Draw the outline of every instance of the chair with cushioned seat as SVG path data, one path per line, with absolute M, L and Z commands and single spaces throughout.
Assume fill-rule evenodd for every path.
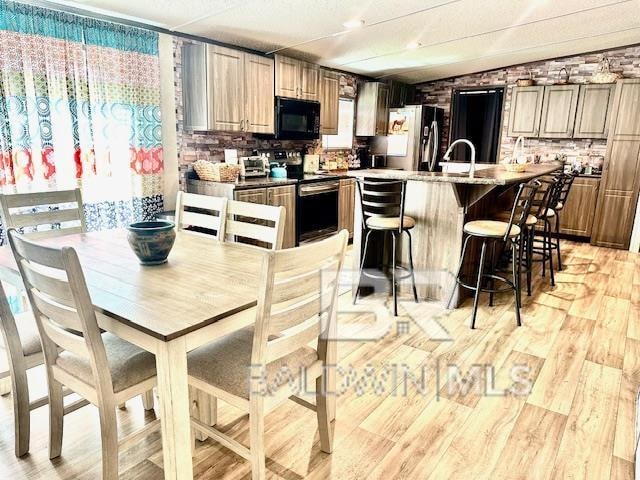
M 521 325 L 520 312 L 521 301 L 520 296 L 520 282 L 521 270 L 526 242 L 525 232 L 527 221 L 530 221 L 530 212 L 532 201 L 540 185 L 539 182 L 533 181 L 526 184 L 520 184 L 508 219 L 504 221 L 496 220 L 474 220 L 466 223 L 463 228 L 465 236 L 459 267 L 455 276 L 455 283 L 452 289 L 448 304 L 450 305 L 459 286 L 474 291 L 474 300 L 471 321 L 471 329 L 475 327 L 480 291 L 490 292 L 490 304 L 493 304 L 493 294 L 511 289 L 514 291 L 516 320 L 519 327 Z M 492 268 L 486 272 L 485 263 L 487 259 L 487 245 L 490 244 L 495 255 L 495 246 L 496 242 L 502 242 L 506 245 L 511 244 L 511 280 L 496 274 L 495 267 L 495 258 L 491 259 Z M 475 286 L 464 282 L 460 279 L 468 244 L 473 237 L 482 241 L 481 252 Z M 507 284 L 506 288 L 498 289 L 494 288 L 494 281 L 499 281 Z M 485 279 L 489 282 L 489 287 L 483 288 Z
M 416 221 L 404 213 L 405 204 L 406 180 L 385 180 L 369 178 L 357 180 L 362 212 L 362 233 L 365 239 L 358 280 L 358 285 L 355 291 L 353 301 L 355 305 L 361 286 L 361 281 L 363 276 L 375 279 L 388 279 L 388 274 L 381 275 L 365 270 L 367 256 L 370 246 L 370 237 L 375 231 L 383 234 L 390 233 L 392 238 L 391 257 L 391 263 L 388 267 L 391 271 L 391 279 L 394 316 L 397 316 L 397 289 L 398 281 L 410 277 L 415 301 L 418 302 L 413 263 L 411 229 L 415 227 Z M 408 269 L 398 266 L 397 262 L 398 252 L 398 244 L 404 232 L 408 237 L 408 254 L 409 264 Z M 397 269 L 408 270 L 407 274 L 403 276 L 398 276 Z
M 36 323 L 31 312 L 14 315 L 9 307 L 3 287 L 0 291 L 0 329 L 4 342 L 0 347 L 6 354 L 9 364 L 9 370 L 0 371 L 0 396 L 13 392 L 15 443 L 15 455 L 20 457 L 28 453 L 30 441 L 30 411 L 47 404 L 47 396 L 30 401 L 27 377 L 28 370 L 43 364 L 44 360 Z M 81 190 L 76 188 L 70 190 L 48 191 L 0 195 L 0 208 L 5 229 L 14 228 L 24 230 L 24 237 L 32 239 L 56 237 L 68 234 L 86 232 L 86 227 Z M 148 410 L 153 409 L 153 399 L 152 392 L 147 392 L 142 398 L 144 408 Z M 65 408 L 68 413 L 81 405 L 78 401 Z M 65 395 L 72 392 L 65 390 Z
M 64 247 L 60 249 L 44 246 L 27 240 L 14 229 L 9 229 L 8 236 L 35 318 L 42 345 L 47 376 L 49 404 L 49 456 L 52 460 L 61 454 L 64 415 L 68 413 L 63 405 L 63 386 L 67 387 L 97 407 L 99 411 L 102 443 L 102 479 L 114 479 L 118 478 L 118 450 L 120 442 L 130 443 L 134 439 L 158 429 L 159 419 L 149 423 L 142 430 L 118 441 L 115 407 L 132 397 L 148 393 L 156 384 L 155 356 L 109 333 L 101 333 L 93 305 L 75 249 Z
M 264 440 L 264 416 L 289 397 L 317 412 L 321 451 L 331 454 L 333 433 L 330 414 L 327 410 L 326 374 L 328 343 L 335 331 L 338 282 L 349 234 L 343 229 L 340 233 L 322 241 L 296 248 L 265 252 L 256 311 L 255 327 L 237 331 L 188 353 L 189 386 L 231 404 L 249 414 L 249 448 L 199 419 L 192 417 L 192 428 L 216 440 L 251 462 L 252 479 L 264 479 L 266 474 Z M 299 397 L 305 393 L 304 385 L 315 380 L 315 405 Z
M 28 453 L 30 441 L 30 411 L 48 403 L 47 396 L 30 401 L 27 374 L 28 370 L 43 364 L 44 359 L 35 321 L 31 312 L 26 312 L 14 315 L 8 304 L 5 289 L 0 287 L 0 329 L 3 339 L 3 343 L 0 348 L 6 354 L 9 365 L 9 370 L 0 371 L 0 395 L 12 394 L 14 413 L 15 455 L 20 457 Z M 25 230 L 25 235 L 30 238 L 52 237 L 85 231 L 82 196 L 79 189 L 9 194 L 0 195 L 0 205 L 4 229 L 17 228 Z M 74 409 L 82 405 L 74 404 Z
M 551 286 L 555 286 L 555 280 L 553 260 L 553 250 L 559 251 L 559 238 L 554 242 L 552 236 L 552 230 L 551 223 L 554 218 L 557 218 L 556 212 L 553 207 L 557 204 L 560 189 L 563 182 L 561 175 L 559 175 L 539 179 L 542 186 L 534 201 L 532 208 L 532 214 L 539 220 L 535 228 L 531 229 L 531 234 L 532 252 L 539 257 L 533 257 L 533 261 L 538 261 L 542 263 L 542 276 L 545 277 L 546 273 L 547 261 L 549 265 L 550 281 Z
M 560 175 L 561 185 L 558 187 L 557 198 L 553 207 L 555 215 L 555 226 L 556 246 L 558 265 L 559 272 L 563 269 L 562 264 L 562 260 L 560 248 L 560 215 L 565 206 L 573 183 L 577 174 L 573 173 L 564 173 Z

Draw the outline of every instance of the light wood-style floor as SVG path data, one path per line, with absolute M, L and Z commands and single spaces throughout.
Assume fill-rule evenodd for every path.
M 452 341 L 432 341 L 412 322 L 407 322 L 408 332 L 393 331 L 379 342 L 340 342 L 341 385 L 353 380 L 338 399 L 334 454 L 320 452 L 315 414 L 290 401 L 266 417 L 266 446 L 268 475 L 283 479 L 477 479 L 556 478 L 633 479 L 634 397 L 640 385 L 640 255 L 568 242 L 564 245 L 565 270 L 557 274 L 557 287 L 550 288 L 547 279 L 537 278 L 534 297 L 524 297 L 523 327 L 516 329 L 511 296 L 500 296 L 492 309 L 483 299 L 476 330 L 468 329 L 469 305 L 439 319 L 451 334 Z M 100 457 L 98 415 L 91 406 L 66 416 L 62 458 L 52 462 L 47 459 L 47 408 L 40 408 L 33 416 L 31 455 L 19 460 L 14 457 L 10 398 L 0 398 L 0 478 L 98 478 Z M 196 478 L 250 479 L 248 462 L 210 440 L 198 444 L 194 461 Z M 122 478 L 162 479 L 161 439 L 155 434 L 120 457 Z M 223 405 L 220 411 L 219 427 L 245 442 L 248 438 L 248 420 Z M 154 414 L 145 415 L 137 399 L 118 414 L 124 434 L 152 419 Z M 395 384 L 385 365 L 405 365 L 417 376 L 425 366 L 428 387 L 425 393 L 401 376 Z M 453 381 L 447 382 L 448 364 L 457 366 L 470 392 L 464 395 Z M 369 364 L 378 382 L 358 382 L 347 373 L 350 366 L 362 376 Z M 368 317 L 344 315 L 340 321 L 342 326 L 369 327 Z M 413 316 L 436 312 L 432 305 L 421 304 L 419 308 L 406 304 Z M 494 391 L 514 386 L 518 394 L 496 395 Z M 495 387 L 488 392 L 484 388 L 493 368 Z M 522 394 L 523 379 L 533 383 L 530 393 Z M 38 392 L 44 392 L 43 377 L 34 378 Z M 351 301 L 348 294 L 340 298 L 346 307 Z M 485 372 L 474 381 L 472 373 Z

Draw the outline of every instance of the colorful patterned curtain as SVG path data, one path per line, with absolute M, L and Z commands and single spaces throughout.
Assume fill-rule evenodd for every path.
M 0 187 L 6 192 L 82 187 L 88 229 L 99 229 L 121 227 L 133 221 L 151 218 L 163 209 L 162 188 L 163 171 L 159 87 L 158 34 L 152 32 L 17 3 L 0 0 Z

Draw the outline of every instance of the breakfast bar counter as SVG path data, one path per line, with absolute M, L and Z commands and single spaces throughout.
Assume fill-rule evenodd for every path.
M 501 164 L 476 170 L 472 177 L 467 173 L 450 173 L 375 169 L 350 171 L 348 176 L 387 179 L 398 179 L 407 180 L 405 213 L 417 222 L 411 233 L 413 237 L 413 256 L 419 299 L 447 302 L 453 285 L 453 279 L 459 264 L 463 239 L 463 226 L 468 221 L 481 218 L 490 218 L 492 213 L 501 206 L 510 207 L 511 196 L 506 194 L 516 185 L 553 172 L 561 168 L 560 162 L 528 165 L 526 171 L 518 173 L 507 171 Z M 357 278 L 362 248 L 362 218 L 359 197 L 356 201 L 354 235 L 354 278 Z M 473 246 L 463 266 L 463 272 L 468 272 L 477 265 Z M 408 243 L 405 234 L 400 254 L 405 264 L 408 258 Z M 461 300 L 459 291 L 450 306 L 455 308 Z M 403 284 L 401 291 L 408 292 Z

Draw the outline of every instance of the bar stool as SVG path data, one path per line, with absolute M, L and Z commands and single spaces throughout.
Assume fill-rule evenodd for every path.
M 534 200 L 533 215 L 537 218 L 538 222 L 531 232 L 532 253 L 539 256 L 538 258 L 533 257 L 533 261 L 538 262 L 542 262 L 542 276 L 546 277 L 546 264 L 549 263 L 550 280 L 551 286 L 555 286 L 555 282 L 553 260 L 553 250 L 559 250 L 559 238 L 555 243 L 552 239 L 552 231 L 551 222 L 556 216 L 556 212 L 552 207 L 557 204 L 559 192 L 562 185 L 562 181 L 561 176 L 557 175 L 552 177 L 539 179 L 542 185 L 541 194 Z M 543 227 L 541 231 L 539 227 Z
M 521 229 L 521 233 L 518 242 L 523 248 L 520 270 L 521 274 L 526 274 L 526 278 L 527 296 L 532 296 L 532 290 L 533 254 L 533 243 L 535 228 L 538 222 L 538 218 L 533 214 L 529 213 L 526 217 L 523 224 L 520 225 Z M 507 210 L 496 213 L 495 219 L 502 221 L 508 221 L 511 215 L 511 210 Z M 534 201 L 536 196 L 540 194 L 540 189 L 541 183 L 537 181 L 533 181 L 530 185 L 535 186 L 536 190 L 533 194 Z M 490 298 L 490 306 L 492 306 L 492 298 Z M 529 210 L 531 212 L 533 207 Z M 533 205 L 533 200 L 531 204 Z
M 358 280 L 358 285 L 354 294 L 353 303 L 356 304 L 361 282 L 363 276 L 375 279 L 389 279 L 388 273 L 383 275 L 365 271 L 365 264 L 370 244 L 370 237 L 375 232 L 390 233 L 392 238 L 392 256 L 391 265 L 383 266 L 382 270 L 391 271 L 391 278 L 394 316 L 397 316 L 397 287 L 398 281 L 410 277 L 415 301 L 419 302 L 415 281 L 412 251 L 412 239 L 410 231 L 415 225 L 415 220 L 404 214 L 406 187 L 406 180 L 386 180 L 366 178 L 357 180 L 361 204 L 362 216 L 362 229 L 365 239 Z M 407 234 L 409 242 L 409 264 L 408 268 L 397 265 L 397 244 L 403 233 Z M 406 274 L 398 275 L 397 270 L 406 270 Z
M 458 286 L 475 291 L 471 325 L 474 330 L 480 293 L 489 291 L 491 303 L 495 293 L 513 290 L 515 299 L 515 309 L 517 325 L 521 326 L 520 309 L 521 302 L 520 295 L 520 277 L 525 243 L 522 233 L 528 218 L 533 198 L 540 186 L 539 182 L 533 181 L 526 184 L 520 184 L 514 201 L 508 221 L 488 220 L 478 220 L 467 222 L 464 226 L 463 230 L 466 235 L 463 246 L 459 267 L 455 277 L 455 281 L 448 304 L 451 304 Z M 489 242 L 495 251 L 495 242 L 504 242 L 504 244 L 511 244 L 511 266 L 512 280 L 498 275 L 494 269 L 485 274 L 485 265 L 487 246 Z M 475 286 L 461 281 L 460 276 L 468 243 L 471 238 L 482 239 L 481 254 Z M 506 287 L 499 289 L 494 288 L 494 281 L 499 281 L 505 283 Z M 491 288 L 483 288 L 483 279 L 489 279 Z
M 560 214 L 566 204 L 568 196 L 575 178 L 578 175 L 574 173 L 567 174 L 567 173 L 560 174 L 561 184 L 558 188 L 557 199 L 553 207 L 556 214 L 555 217 L 555 227 L 556 245 L 558 264 L 558 270 L 562 270 L 562 262 L 560 248 Z

